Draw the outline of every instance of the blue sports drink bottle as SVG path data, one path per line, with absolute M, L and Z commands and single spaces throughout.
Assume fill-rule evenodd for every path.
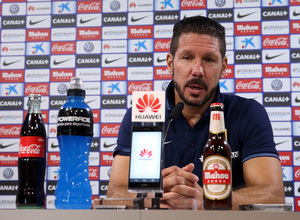
M 89 177 L 88 162 L 89 150 L 93 135 L 93 115 L 89 106 L 84 102 L 85 92 L 81 79 L 77 77 L 73 77 L 70 82 L 70 86 L 67 92 L 67 101 L 60 109 L 58 113 L 57 126 L 57 135 L 60 151 L 60 166 L 59 177 L 55 194 L 56 197 L 55 204 L 56 209 L 90 209 L 92 204 L 91 200 L 92 194 Z

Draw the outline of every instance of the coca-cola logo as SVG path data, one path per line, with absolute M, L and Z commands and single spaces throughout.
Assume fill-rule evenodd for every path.
M 155 42 L 155 51 L 169 51 L 170 49 L 171 40 L 166 41 L 160 40 L 159 40 Z
M 101 12 L 101 2 L 91 1 L 88 1 L 84 2 L 79 2 L 78 5 L 78 10 L 76 10 L 80 13 L 95 12 Z
M 49 95 L 49 85 L 47 84 L 28 84 L 30 85 L 26 85 L 25 91 L 25 95 L 34 94 Z
M 300 169 L 298 169 L 295 173 L 295 175 L 294 173 L 295 178 L 300 179 Z
M 262 85 L 261 87 L 262 83 L 261 80 L 257 80 L 253 79 L 254 80 L 243 80 L 245 81 L 241 80 L 236 82 L 236 90 L 239 91 L 247 92 L 254 91 L 262 91 Z
M 120 126 L 119 124 L 102 124 L 101 127 L 101 135 L 105 137 L 107 137 L 111 136 L 116 137 L 118 134 Z
M 10 137 L 19 137 L 20 135 L 21 130 L 21 126 L 5 125 L 4 125 L 0 127 L 0 136 L 1 138 Z
M 181 0 L 181 9 L 197 9 L 204 8 L 206 7 L 205 0 Z
M 269 37 L 265 37 L 263 41 L 263 47 L 266 48 L 288 48 L 289 46 L 289 37 L 287 36 L 273 37 L 267 36 Z
M 99 168 L 97 167 L 89 167 L 89 179 L 92 180 L 98 180 L 99 178 Z
M 55 43 L 52 45 L 52 49 L 51 50 L 53 54 L 70 53 L 75 53 L 75 43 L 71 42 L 67 42 L 69 43 L 62 43 L 64 44 L 59 43 Z
M 153 90 L 153 86 L 152 82 L 132 82 L 128 87 L 128 93 L 131 94 L 132 94 L 132 91 L 151 91 Z
M 32 144 L 28 146 L 24 146 L 20 145 L 20 147 L 19 154 L 23 154 L 38 155 L 42 152 L 41 151 L 42 146 L 40 145 L 34 144 Z

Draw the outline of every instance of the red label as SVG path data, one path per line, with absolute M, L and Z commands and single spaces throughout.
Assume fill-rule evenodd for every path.
M 261 33 L 261 23 L 259 22 L 248 22 L 244 23 L 240 22 L 236 22 L 238 23 L 235 23 L 235 35 L 260 35 Z
M 48 160 L 48 165 L 51 166 L 59 166 L 60 164 L 60 157 L 59 152 L 49 152 L 48 155 L 47 162 Z
M 151 81 L 132 81 L 134 82 L 129 82 L 128 87 L 128 94 L 132 94 L 133 91 L 153 91 L 153 82 Z
M 290 1 L 290 5 L 300 5 L 300 0 L 290 0 L 289 3 Z M 300 205 L 299 204 L 299 206 L 300 206 Z
M 292 156 L 292 152 L 286 152 L 280 151 L 278 152 L 279 154 L 280 161 L 282 166 L 292 166 L 293 164 Z
M 172 79 L 172 75 L 169 72 L 167 68 L 168 67 L 154 67 L 154 79 L 157 80 L 168 79 Z
M 118 135 L 119 130 L 120 126 L 120 124 L 101 124 L 101 136 L 104 137 L 117 137 Z
M 27 34 L 26 41 L 49 41 L 51 40 L 50 29 L 29 29 L 31 30 L 27 30 Z
M 288 64 L 263 64 L 263 77 L 289 77 L 290 75 L 290 65 Z
M 75 54 L 75 42 L 52 42 L 51 47 L 51 54 Z
M 234 66 L 232 65 L 228 65 L 226 69 L 225 75 L 224 78 L 234 78 Z
M 0 82 L 6 83 L 4 82 L 24 82 L 24 70 L 1 70 L 0 73 Z
M 77 28 L 77 40 L 100 40 L 101 38 L 101 28 L 95 27 L 85 27 L 83 28 Z
M 25 86 L 25 95 L 28 96 L 30 94 L 40 94 L 42 96 L 47 95 L 45 96 L 49 95 L 49 83 L 26 83 Z
M 129 26 L 128 29 L 128 38 L 132 39 L 133 38 L 153 38 L 153 26 Z
M 293 107 L 292 110 L 292 120 L 295 121 L 300 121 L 300 107 Z
M 99 167 L 91 167 L 87 168 L 89 169 L 89 179 L 92 180 L 99 180 Z
M 18 138 L 20 137 L 20 133 L 21 131 L 22 125 L 0 125 L 0 138 L 14 138 L 18 137 Z
M 51 81 L 60 82 L 67 82 L 71 80 L 71 78 L 75 76 L 75 69 L 51 69 L 50 81 L 53 82 Z
M 294 180 L 296 181 L 300 181 L 300 167 L 294 167 Z
M 127 78 L 127 68 L 102 68 L 102 80 L 126 80 Z
M 289 48 L 289 44 L 290 38 L 289 40 L 289 35 L 282 35 L 278 36 L 263 36 L 263 41 L 262 43 L 263 49 L 267 49 L 282 48 Z
M 157 52 L 169 52 L 170 50 L 171 39 L 155 39 L 154 47 L 154 51 Z
M 19 157 L 44 157 L 45 143 L 45 139 L 44 137 L 34 136 L 24 136 L 20 138 Z
M 295 197 L 295 211 L 300 211 L 300 198 L 298 197 L 299 198 Z
M 99 110 L 94 109 L 92 110 L 94 123 L 100 123 L 100 110 L 98 109 Z
M 80 13 L 98 13 L 102 11 L 101 1 L 78 1 L 77 4 L 77 12 Z
M 100 165 L 103 166 L 105 166 L 112 165 L 113 159 L 113 153 L 111 152 L 104 152 L 102 153 L 101 154 Z
M 290 21 L 290 33 L 293 34 L 299 34 L 300 30 L 300 21 Z
M 236 92 L 262 92 L 262 79 L 237 79 L 235 83 L 236 83 Z
M 205 9 L 206 7 L 206 1 L 204 0 L 181 0 L 181 9 Z
M 17 166 L 18 164 L 18 153 L 1 153 L 0 156 L 0 166 Z
M 231 184 L 231 171 L 229 170 L 205 170 L 203 173 L 203 184 L 220 184 L 224 185 L 224 184 L 228 185 Z

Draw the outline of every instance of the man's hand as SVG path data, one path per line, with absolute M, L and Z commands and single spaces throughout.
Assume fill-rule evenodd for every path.
M 195 175 L 192 172 L 194 168 L 194 164 L 191 163 L 186 166 L 182 168 L 175 166 L 169 167 L 163 170 L 162 169 L 163 185 L 163 191 L 164 189 L 163 197 L 161 200 L 161 207 L 174 209 L 178 208 L 183 209 L 190 209 L 197 204 L 198 209 L 202 209 L 203 190 L 198 184 L 199 178 Z

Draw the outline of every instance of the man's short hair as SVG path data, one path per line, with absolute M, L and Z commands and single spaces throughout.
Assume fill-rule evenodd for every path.
M 225 56 L 226 50 L 225 33 L 225 29 L 221 24 L 216 21 L 206 17 L 200 16 L 193 16 L 195 17 L 191 17 L 185 18 L 179 21 L 174 25 L 173 30 L 173 34 L 170 48 L 170 52 L 172 55 L 174 57 L 178 47 L 179 40 L 181 36 L 181 34 L 186 33 L 192 33 L 208 35 L 212 37 L 214 37 L 218 39 L 220 47 L 220 52 L 223 59 Z

